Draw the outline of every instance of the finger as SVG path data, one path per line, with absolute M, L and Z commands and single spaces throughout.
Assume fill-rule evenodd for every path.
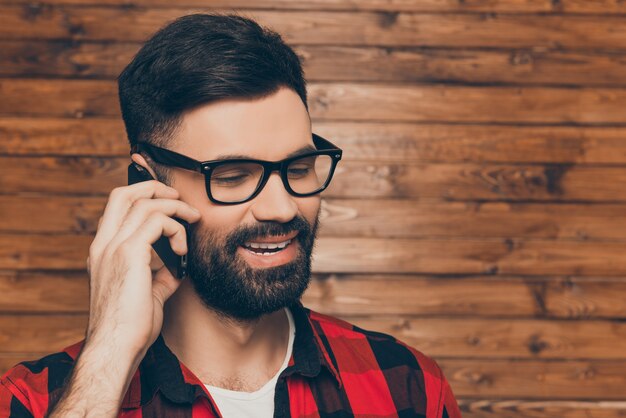
M 199 212 L 186 203 L 179 200 L 167 199 L 141 199 L 135 203 L 124 220 L 115 238 L 123 241 L 132 234 L 154 213 L 161 213 L 170 217 L 178 217 L 190 223 L 198 221 L 201 216 Z
M 178 222 L 160 212 L 155 212 L 142 224 L 132 233 L 125 240 L 121 240 L 117 237 L 112 241 L 111 246 L 113 251 L 120 245 L 124 244 L 125 248 L 129 249 L 131 254 L 136 254 L 138 260 L 132 260 L 135 262 L 144 262 L 149 263 L 151 254 L 151 245 L 159 239 L 162 235 L 168 237 L 173 251 L 180 255 L 185 254 L 187 249 L 185 228 Z M 140 260 L 144 255 L 148 258 L 145 260 Z
M 167 300 L 178 288 L 182 282 L 182 281 L 174 277 L 168 269 L 164 266 L 156 272 L 153 280 L 152 289 L 154 298 L 158 301 L 162 307 Z
M 138 199 L 145 198 L 167 198 L 176 199 L 180 196 L 176 190 L 162 183 L 155 180 L 141 182 L 128 186 L 119 187 L 112 190 L 110 194 L 101 219 L 97 233 L 92 243 L 92 247 L 96 252 L 100 253 L 104 248 L 113 238 L 134 202 Z

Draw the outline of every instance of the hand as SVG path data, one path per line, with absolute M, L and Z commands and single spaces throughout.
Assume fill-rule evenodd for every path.
M 180 280 L 172 276 L 164 265 L 153 277 L 150 267 L 152 245 L 163 235 L 167 236 L 175 253 L 182 255 L 188 252 L 184 227 L 171 217 L 177 217 L 192 223 L 200 219 L 199 212 L 186 203 L 178 199 L 179 193 L 174 189 L 154 179 L 114 189 L 111 193 L 102 217 L 99 222 L 97 233 L 90 247 L 87 268 L 90 278 L 90 313 L 85 344 L 90 346 L 105 344 L 123 355 L 141 358 L 160 333 L 163 319 L 163 305 L 180 285 Z

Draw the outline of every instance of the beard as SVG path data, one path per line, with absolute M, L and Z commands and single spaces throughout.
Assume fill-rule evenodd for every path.
M 191 224 L 189 230 L 188 277 L 191 281 L 195 291 L 204 305 L 226 319 L 241 322 L 249 322 L 288 306 L 299 300 L 310 283 L 311 275 L 311 259 L 318 228 L 320 211 L 318 211 L 314 225 L 310 225 L 303 217 L 297 216 L 287 223 L 269 222 L 260 223 L 252 227 L 240 227 L 228 234 L 223 242 L 219 242 L 214 233 L 202 234 L 197 223 Z M 291 244 L 298 243 L 297 254 L 293 260 L 281 265 L 263 268 L 253 268 L 237 253 L 238 247 L 244 243 L 260 236 L 277 235 L 285 235 L 296 231 L 300 231 Z

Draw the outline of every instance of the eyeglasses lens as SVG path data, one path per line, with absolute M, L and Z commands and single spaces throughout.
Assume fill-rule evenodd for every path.
M 236 202 L 244 200 L 255 192 L 263 176 L 264 167 L 256 163 L 230 163 L 220 165 L 212 171 L 210 179 L 210 188 L 213 198 L 221 202 Z M 332 158 L 327 155 L 313 155 L 300 158 L 291 161 L 287 168 L 287 177 L 289 186 L 297 193 L 302 194 L 313 193 L 321 189 L 329 178 L 332 165 Z

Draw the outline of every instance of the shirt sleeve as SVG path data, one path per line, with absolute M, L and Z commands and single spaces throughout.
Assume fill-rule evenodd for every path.
M 20 391 L 18 387 L 13 384 L 9 378 L 5 376 L 0 381 L 0 417 L 17 418 L 35 418 L 29 407 L 29 402 L 27 397 Z
M 451 388 L 443 373 L 441 375 L 442 391 L 440 401 L 443 405 L 441 418 L 461 418 L 461 413 Z
M 426 413 L 426 418 L 461 418 L 461 414 L 458 405 L 448 381 L 438 363 L 433 359 L 425 355 L 411 346 L 407 346 L 412 352 L 420 367 L 425 391 Z M 419 397 L 414 397 L 415 401 L 419 402 Z M 415 410 L 420 410 L 417 406 Z

